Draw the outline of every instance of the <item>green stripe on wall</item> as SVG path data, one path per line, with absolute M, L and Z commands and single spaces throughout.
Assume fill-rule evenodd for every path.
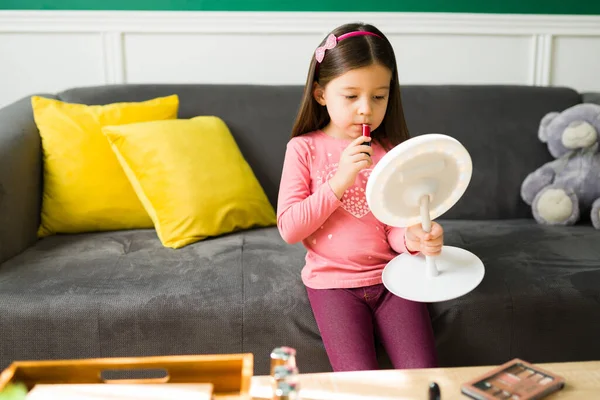
M 594 0 L 262 0 L 256 1 L 244 0 L 84 0 L 0 0 L 0 9 L 23 10 L 109 10 L 204 11 L 261 11 L 354 12 L 444 12 L 467 13 L 504 13 L 527 14 L 561 14 L 600 15 L 600 0 Z

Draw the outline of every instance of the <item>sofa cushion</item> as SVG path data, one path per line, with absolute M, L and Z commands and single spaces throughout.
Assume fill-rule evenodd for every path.
M 179 98 L 175 95 L 138 102 L 119 102 L 101 106 L 90 106 L 33 96 L 32 105 L 35 122 L 39 129 L 43 150 L 43 196 L 40 225 L 38 235 L 42 237 L 58 233 L 75 233 L 152 227 L 152 221 L 143 207 L 101 131 L 102 126 L 157 120 L 172 119 L 177 117 Z
M 546 147 L 536 136 L 540 120 L 547 112 L 563 110 L 582 101 L 582 95 L 571 88 L 499 85 L 406 85 L 401 88 L 403 105 L 408 127 L 412 136 L 428 133 L 443 133 L 456 138 L 467 148 L 473 159 L 473 176 L 467 191 L 459 203 L 444 216 L 448 219 L 486 219 L 531 218 L 530 208 L 520 198 L 520 186 L 526 176 L 552 158 Z M 275 207 L 286 145 L 300 103 L 302 92 L 302 86 L 285 86 L 178 84 L 171 85 L 133 84 L 71 89 L 57 94 L 61 99 L 89 104 L 105 104 L 116 101 L 133 101 L 175 93 L 180 96 L 180 118 L 187 118 L 199 115 L 217 115 L 225 121 L 272 203 Z
M 222 119 L 228 126 L 242 153 L 250 165 L 273 206 L 275 208 L 285 150 L 302 93 L 302 86 L 286 86 L 187 84 L 126 84 L 94 87 L 86 87 L 71 89 L 57 94 L 62 100 L 81 102 L 85 104 L 106 104 L 116 101 L 134 101 L 161 96 L 159 93 L 177 93 L 180 99 L 179 118 L 190 118 L 200 115 L 214 115 Z
M 328 366 L 300 277 L 305 252 L 301 246 L 290 246 L 282 241 L 275 227 L 247 231 L 198 242 L 177 250 L 163 247 L 153 230 L 123 231 L 51 236 L 43 239 L 23 253 L 0 266 L 0 370 L 16 359 L 75 358 L 93 357 L 254 352 L 257 373 L 269 373 L 269 353 L 275 346 L 288 345 L 298 348 L 300 362 L 315 361 L 314 368 L 322 369 Z
M 571 88 L 498 85 L 434 85 L 430 86 L 408 86 L 403 88 L 402 99 L 408 126 L 413 136 L 429 133 L 441 133 L 449 135 L 460 141 L 471 155 L 473 166 L 473 173 L 469 186 L 459 202 L 444 215 L 444 219 L 514 219 L 531 217 L 530 207 L 522 201 L 520 194 L 521 183 L 528 174 L 552 159 L 545 144 L 539 141 L 537 134 L 541 118 L 549 111 L 559 111 L 581 102 L 581 95 Z
M 486 269 L 483 281 L 473 292 L 454 300 L 430 305 L 441 361 L 458 365 L 500 364 L 516 356 L 534 362 L 552 362 L 600 359 L 600 284 L 600 230 L 594 230 L 590 224 L 566 227 L 538 225 L 534 220 L 507 220 L 503 221 L 440 221 L 446 229 L 445 242 L 466 249 L 481 257 Z
M 305 252 L 301 245 L 287 245 L 280 237 L 275 227 L 242 232 L 196 243 L 175 251 L 162 246 L 153 230 L 127 231 L 48 237 L 18 256 L 0 266 L 0 369 L 16 359 L 65 358 L 211 353 L 252 352 L 255 357 L 255 375 L 269 372 L 269 354 L 273 347 L 287 345 L 297 348 L 299 368 L 306 372 L 330 371 L 330 367 L 300 278 Z M 444 366 L 475 365 L 501 363 L 513 357 L 521 357 L 532 362 L 600 359 L 600 345 L 596 339 L 600 336 L 600 233 L 589 226 L 551 227 L 537 225 L 533 220 L 467 221 L 442 221 L 446 234 L 446 243 L 470 250 L 481 258 L 487 268 L 483 282 L 472 292 L 455 300 L 429 305 L 441 361 Z
M 228 129 L 220 118 L 212 116 L 199 116 L 189 119 L 178 119 L 144 122 L 112 126 L 105 126 L 102 130 L 145 209 L 152 219 L 156 231 L 164 246 L 178 248 L 200 240 L 254 227 L 276 225 L 276 215 L 263 190 Z
M 600 106 L 600 92 L 584 92 L 586 93 L 582 93 L 582 96 L 583 102 L 590 103 L 599 104 Z

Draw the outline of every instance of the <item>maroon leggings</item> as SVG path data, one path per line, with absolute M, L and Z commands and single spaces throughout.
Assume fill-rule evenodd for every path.
M 309 300 L 331 364 L 334 371 L 374 370 L 379 368 L 376 356 L 375 339 L 376 335 L 383 345 L 395 369 L 437 367 L 437 357 L 433 333 L 426 304 L 405 300 L 390 293 L 382 284 L 372 286 L 350 289 L 307 289 Z

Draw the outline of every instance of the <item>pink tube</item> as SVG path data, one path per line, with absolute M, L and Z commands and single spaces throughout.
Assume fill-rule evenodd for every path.
M 366 124 L 363 124 L 362 127 L 362 135 L 366 137 L 371 137 L 370 126 Z M 371 146 L 371 142 L 365 142 L 364 145 Z
M 366 124 L 363 124 L 362 127 L 362 132 L 363 136 L 371 137 L 370 136 L 370 126 Z

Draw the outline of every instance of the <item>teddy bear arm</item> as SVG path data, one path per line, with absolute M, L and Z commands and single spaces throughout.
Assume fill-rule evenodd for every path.
M 555 176 L 555 170 L 552 166 L 552 163 L 548 163 L 529 174 L 523 182 L 521 189 L 521 195 L 523 199 L 528 205 L 532 205 L 535 196 L 544 188 L 553 183 Z
M 595 229 L 599 229 L 600 231 L 600 197 L 593 202 L 591 212 L 591 220 L 593 225 Z

